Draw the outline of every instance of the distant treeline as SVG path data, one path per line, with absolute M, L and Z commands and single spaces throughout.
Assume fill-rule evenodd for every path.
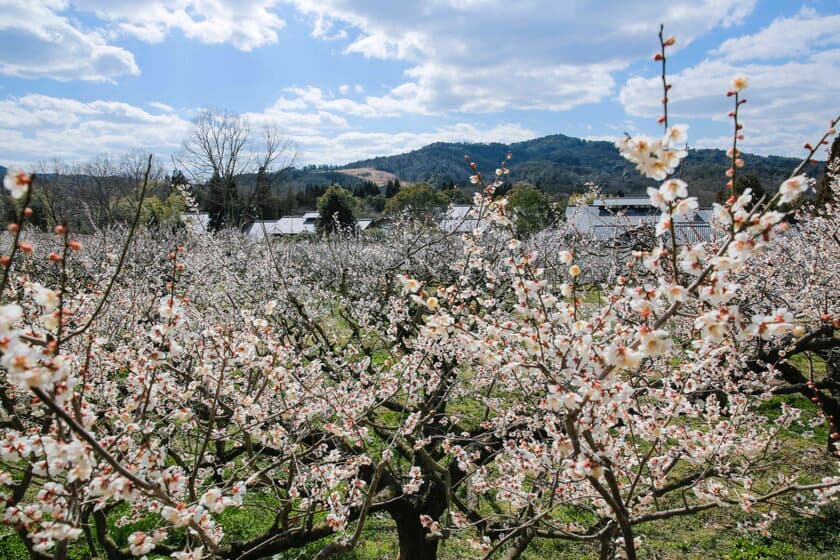
M 261 219 L 266 220 L 317 209 L 318 201 L 330 186 L 341 187 L 354 196 L 356 216 L 376 217 L 396 206 L 387 202 L 406 185 L 424 182 L 453 203 L 469 203 L 475 189 L 464 156 L 468 154 L 486 176 L 492 175 L 501 161 L 511 152 L 509 183 L 502 186 L 501 195 L 517 183 L 526 184 L 547 195 L 545 202 L 564 205 L 570 194 L 586 191 L 589 184 L 597 184 L 605 194 L 616 196 L 642 195 L 652 182 L 640 177 L 610 142 L 581 140 L 559 134 L 508 145 L 500 144 L 435 143 L 409 153 L 355 162 L 342 167 L 326 166 L 287 167 L 271 172 L 242 173 L 223 179 L 218 177 L 193 185 L 181 170 L 167 172 L 158 164 L 153 166 L 143 204 L 143 220 L 149 225 L 176 225 L 182 213 L 197 208 L 215 215 L 226 214 L 225 225 L 239 226 Z M 118 157 L 102 156 L 72 167 L 56 159 L 39 165 L 32 204 L 36 224 L 46 228 L 64 222 L 83 232 L 128 221 L 137 210 L 138 188 L 144 175 L 147 157 L 138 151 Z M 676 174 L 689 183 L 690 193 L 705 207 L 725 195 L 723 189 L 728 158 L 722 150 L 694 149 Z M 799 162 L 792 158 L 745 155 L 744 176 L 753 190 L 774 191 Z M 402 179 L 380 185 L 339 171 L 343 168 L 369 167 L 392 173 Z M 0 215 L 9 220 L 15 205 L 5 192 L 0 199 Z M 822 162 L 807 169 L 812 178 L 822 175 Z M 6 167 L 0 167 L 0 176 L 5 175 Z
M 554 135 L 512 144 L 446 143 L 435 143 L 405 154 L 369 159 L 348 164 L 346 168 L 369 167 L 392 173 L 407 182 L 428 181 L 439 186 L 450 182 L 461 186 L 467 183 L 471 172 L 463 160 L 467 153 L 483 173 L 491 175 L 508 153 L 513 154 L 510 164 L 512 180 L 531 183 L 544 192 L 568 194 L 583 191 L 586 183 L 596 183 L 605 193 L 629 196 L 645 193 L 645 188 L 655 183 L 640 176 L 631 164 L 622 158 L 611 142 L 583 140 L 562 135 Z M 700 200 L 701 205 L 707 205 L 714 201 L 726 183 L 724 173 L 729 161 L 724 151 L 711 149 L 690 149 L 690 154 L 676 174 L 689 183 L 690 193 Z M 774 190 L 800 162 L 793 158 L 770 156 L 766 157 L 746 154 L 744 171 L 755 174 L 765 189 Z M 811 176 L 818 177 L 822 171 L 822 163 L 808 170 Z

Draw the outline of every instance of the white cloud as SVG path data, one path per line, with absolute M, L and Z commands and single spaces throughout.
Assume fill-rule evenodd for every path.
M 189 132 L 190 121 L 174 112 L 155 114 L 128 103 L 100 100 L 89 102 L 35 94 L 0 99 L 0 152 L 4 156 L 3 164 L 31 164 L 56 157 L 72 163 L 86 160 L 101 153 L 116 153 L 138 150 L 149 151 L 166 159 L 180 148 L 182 141 Z M 261 111 L 242 114 L 251 124 L 256 136 L 264 125 L 277 123 L 282 133 L 295 145 L 299 155 L 298 163 L 344 163 L 359 159 L 408 151 L 436 141 L 511 142 L 535 137 L 534 131 L 513 123 L 484 126 L 462 123 L 443 125 L 419 132 L 390 132 L 353 128 L 343 117 L 311 106 L 299 107 L 282 100 Z
M 131 53 L 120 47 L 109 45 L 101 31 L 82 29 L 56 13 L 68 6 L 63 0 L 34 1 L 30 0 L 1 0 L 0 5 L 0 73 L 19 77 L 32 78 L 46 77 L 61 80 L 109 81 L 121 75 L 138 75 L 140 71 Z
M 429 2 L 395 2 L 391 0 L 356 2 L 349 0 L 286 0 L 313 18 L 313 27 L 345 30 L 351 39 L 344 52 L 372 58 L 403 60 L 410 65 L 404 82 L 382 97 L 368 97 L 365 104 L 390 113 L 403 112 L 434 114 L 450 111 L 493 112 L 509 109 L 533 109 L 564 110 L 611 96 L 615 86 L 612 73 L 653 50 L 659 20 L 668 22 L 669 31 L 680 36 L 683 45 L 713 28 L 739 22 L 753 10 L 754 0 L 677 0 L 635 3 L 618 0 L 599 2 L 596 10 L 590 1 L 531 0 L 514 5 L 500 0 L 437 0 Z
M 713 56 L 668 78 L 674 86 L 669 95 L 669 113 L 679 119 L 709 119 L 725 134 L 731 125 L 727 113 L 732 109 L 732 99 L 725 96 L 734 75 L 743 74 L 749 78 L 750 86 L 744 93 L 749 102 L 740 109 L 746 138 L 743 144 L 744 150 L 765 154 L 803 155 L 801 145 L 821 135 L 838 111 L 837 94 L 840 89 L 840 48 L 824 48 L 826 34 L 820 31 L 826 19 L 812 12 L 805 11 L 791 18 L 778 19 L 769 26 L 755 34 L 728 40 L 712 52 Z M 654 118 L 660 114 L 661 83 L 658 77 L 632 77 L 622 87 L 619 98 L 628 114 Z M 726 147 L 732 139 L 716 135 L 697 139 L 695 143 L 710 147 Z M 806 36 L 799 32 L 803 29 L 811 29 Z
M 180 30 L 186 37 L 208 44 L 228 44 L 245 51 L 277 42 L 285 23 L 276 13 L 277 0 L 0 0 L 0 73 L 24 78 L 49 78 L 59 80 L 113 81 L 123 75 L 138 75 L 140 71 L 131 52 L 110 42 L 129 34 L 147 42 L 160 42 L 173 30 Z M 88 29 L 72 16 L 72 10 L 80 13 L 95 14 L 98 26 Z
M 357 160 L 402 153 L 416 149 L 434 142 L 492 142 L 509 143 L 529 139 L 537 136 L 534 131 L 516 124 L 501 124 L 485 128 L 472 124 L 458 123 L 422 132 L 397 132 L 349 131 L 333 136 L 320 134 L 307 137 L 294 138 L 300 149 L 303 162 L 341 164 Z
M 161 42 L 171 30 L 180 30 L 187 37 L 208 44 L 228 43 L 241 50 L 246 51 L 277 42 L 279 32 L 286 24 L 278 15 L 275 9 L 280 0 L 73 0 L 74 6 L 82 10 L 93 12 L 101 20 L 116 25 L 120 31 L 133 35 L 147 42 Z
M 315 19 L 313 26 L 312 36 L 319 39 L 330 40 L 339 40 L 347 38 L 347 30 L 341 29 L 334 31 L 333 23 L 325 18 L 320 16 Z
M 293 137 L 305 137 L 311 135 L 334 134 L 350 127 L 344 118 L 325 111 L 311 110 L 288 110 L 283 108 L 283 104 L 276 104 L 260 112 L 250 112 L 242 114 L 257 128 L 267 125 L 276 123 L 281 129 L 283 133 Z
M 175 109 L 171 106 L 161 102 L 154 101 L 146 103 L 147 105 L 158 110 L 169 113 L 175 112 Z
M 796 16 L 788 18 L 777 18 L 767 27 L 755 34 L 727 40 L 711 54 L 731 61 L 762 60 L 807 56 L 814 47 L 824 48 L 840 45 L 840 15 L 820 16 L 813 9 L 802 8 Z
M 353 116 L 366 117 L 383 116 L 376 114 L 375 109 L 368 104 L 364 103 L 360 103 L 347 98 L 333 98 L 324 95 L 321 89 L 313 86 L 309 86 L 305 88 L 291 88 L 287 89 L 298 101 L 321 110 L 329 111 Z
M 189 126 L 189 122 L 174 114 L 155 115 L 130 104 L 112 101 L 81 102 L 73 99 L 32 94 L 0 100 L 0 150 L 7 162 L 27 163 L 57 157 L 76 162 L 104 152 L 118 152 L 140 149 L 166 155 L 177 149 Z

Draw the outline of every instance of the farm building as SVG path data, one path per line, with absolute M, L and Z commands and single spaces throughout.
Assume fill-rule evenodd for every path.
M 597 239 L 607 241 L 616 239 L 630 232 L 655 227 L 660 212 L 651 205 L 649 198 L 610 198 L 608 199 L 597 199 L 588 205 L 567 207 L 565 215 L 567 223 L 573 225 L 579 232 L 593 236 Z M 711 209 L 700 209 L 692 216 L 677 216 L 674 220 L 675 232 L 679 242 L 707 241 L 712 238 L 714 231 L 711 225 Z
M 245 232 L 249 238 L 256 241 L 263 240 L 266 236 L 273 237 L 291 236 L 305 234 L 312 234 L 316 232 L 320 214 L 316 211 L 306 212 L 303 216 L 284 216 L 277 220 L 260 221 L 252 223 Z M 370 219 L 357 219 L 356 224 L 357 230 L 363 231 L 369 228 L 372 222 Z

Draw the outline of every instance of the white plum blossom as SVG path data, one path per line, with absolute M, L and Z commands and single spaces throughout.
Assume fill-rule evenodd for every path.
M 779 200 L 780 204 L 788 204 L 798 199 L 800 195 L 808 190 L 809 186 L 809 182 L 806 176 L 802 175 L 799 175 L 788 179 L 782 183 L 779 189 L 780 198 Z
M 685 182 L 679 179 L 669 179 L 663 183 L 659 188 L 660 193 L 663 199 L 668 202 L 673 202 L 677 200 L 688 196 L 687 185 Z
M 4 188 L 10 192 L 13 199 L 21 199 L 29 190 L 32 179 L 29 173 L 20 168 L 8 168 L 3 180 Z
M 585 235 L 563 221 L 527 239 L 515 239 L 508 202 L 493 195 L 509 172 L 506 162 L 488 185 L 471 162 L 477 225 L 455 235 L 421 223 L 399 223 L 376 234 L 255 243 L 234 229 L 209 235 L 127 228 L 79 236 L 63 227 L 44 234 L 25 222 L 20 251 L 7 251 L 0 305 L 3 429 L 0 433 L 0 487 L 5 490 L 2 523 L 28 537 L 37 553 L 56 557 L 58 544 L 88 536 L 105 550 L 125 530 L 129 553 L 191 560 L 234 557 L 267 543 L 288 556 L 349 549 L 372 517 L 392 535 L 426 533 L 410 545 L 432 549 L 444 537 L 467 556 L 485 557 L 497 544 L 528 547 L 528 538 L 568 537 L 629 558 L 636 557 L 638 526 L 734 504 L 771 519 L 775 511 L 813 511 L 840 498 L 840 477 L 813 478 L 813 472 L 832 472 L 838 463 L 798 428 L 830 432 L 830 442 L 840 441 L 837 419 L 820 409 L 832 396 L 819 381 L 791 374 L 802 361 L 799 347 L 831 345 L 840 326 L 840 246 L 836 242 L 840 213 L 832 203 L 812 213 L 798 210 L 795 229 L 784 206 L 798 199 L 810 183 L 801 175 L 782 184 L 776 208 L 746 192 L 714 207 L 713 235 L 703 243 L 675 233 L 699 209 L 687 183 L 671 176 L 685 156 L 686 126 L 667 123 L 663 112 L 664 136 L 626 138 L 617 143 L 622 156 L 659 184 L 646 192 L 657 214 L 654 238 L 646 227 L 631 231 L 631 241 Z M 224 534 L 233 507 L 239 520 L 270 511 L 276 522 Z M 768 419 L 773 395 L 795 389 L 814 407 L 784 406 Z M 20 198 L 38 186 L 12 172 L 5 187 Z M 81 529 L 108 514 L 105 534 Z M 832 193 L 840 187 L 829 173 Z
M 747 77 L 743 75 L 739 75 L 733 78 L 731 86 L 733 91 L 737 92 L 741 92 L 747 88 L 749 84 L 749 81 Z

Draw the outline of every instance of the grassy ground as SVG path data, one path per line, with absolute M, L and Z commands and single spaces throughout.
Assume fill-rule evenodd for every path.
M 823 510 L 821 518 L 782 517 L 773 525 L 770 538 L 737 531 L 738 524 L 748 520 L 747 515 L 737 508 L 714 510 L 692 517 L 657 522 L 638 528 L 644 543 L 640 557 L 647 560 L 697 560 L 716 559 L 739 560 L 835 560 L 840 557 L 840 504 Z M 370 520 L 358 549 L 338 556 L 337 560 L 397 560 L 398 552 L 393 524 L 386 516 L 375 516 Z M 523 556 L 523 560 L 582 560 L 595 558 L 595 550 L 591 547 L 559 541 L 535 541 Z M 229 510 L 219 517 L 228 535 L 237 539 L 256 536 L 271 522 L 271 518 L 252 509 Z M 15 560 L 27 557 L 26 551 L 15 535 L 8 534 L 0 539 L 0 560 Z M 443 560 L 457 560 L 472 555 L 465 541 L 452 539 L 442 543 L 439 557 Z M 276 560 L 306 560 L 314 557 L 324 543 L 315 543 L 306 548 L 275 556 Z M 80 542 L 70 548 L 68 559 L 73 560 L 87 560 L 93 558 L 85 544 Z M 123 546 L 127 536 L 134 530 L 152 527 L 151 522 L 147 527 L 137 524 L 115 529 L 115 540 Z
M 687 519 L 675 519 L 640 528 L 643 544 L 641 558 L 648 560 L 702 560 L 715 559 L 738 560 L 835 560 L 840 557 L 840 505 L 824 511 L 822 518 L 782 518 L 774 525 L 771 538 L 742 534 L 736 530 L 737 524 L 745 520 L 741 510 L 717 510 Z M 397 560 L 398 552 L 390 521 L 374 518 L 358 549 L 340 556 L 340 560 Z M 590 560 L 596 556 L 595 548 L 557 541 L 536 541 L 523 556 L 523 560 Z M 442 543 L 439 556 L 443 560 L 459 560 L 470 554 L 464 542 L 452 540 Z M 319 549 L 318 545 L 306 549 L 279 556 L 278 560 L 302 560 L 312 558 Z

